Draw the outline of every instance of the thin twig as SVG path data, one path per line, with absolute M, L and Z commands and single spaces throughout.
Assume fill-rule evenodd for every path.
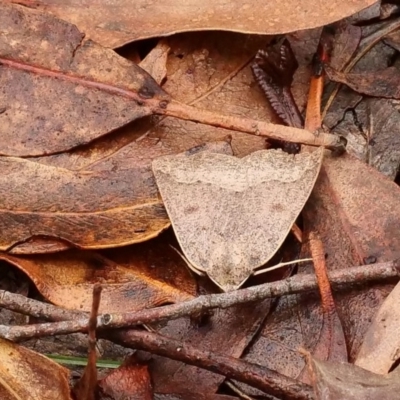
M 209 125 L 250 134 L 289 142 L 300 143 L 313 146 L 323 146 L 329 149 L 336 150 L 342 146 L 340 139 L 337 135 L 322 132 L 318 135 L 304 129 L 297 128 L 234 116 L 223 115 L 207 110 L 199 109 L 173 100 L 165 105 L 165 109 L 155 109 L 155 113 L 174 117 L 185 120 L 189 120 Z
M 287 377 L 260 365 L 247 362 L 242 360 L 227 356 L 220 355 L 213 352 L 199 350 L 191 346 L 174 339 L 165 337 L 159 334 L 136 330 L 122 331 L 102 332 L 103 337 L 114 341 L 126 347 L 148 351 L 151 353 L 181 361 L 187 364 L 194 365 L 225 376 L 230 379 L 234 379 L 252 386 L 281 399 L 292 400 L 296 399 L 301 400 L 310 399 L 314 399 L 312 388 L 308 385 Z
M 115 328 L 123 328 L 155 322 L 170 320 L 201 313 L 216 308 L 225 309 L 235 305 L 258 301 L 268 298 L 311 291 L 317 289 L 317 282 L 314 274 L 305 274 L 274 282 L 226 293 L 200 296 L 192 300 L 176 304 L 133 312 L 108 314 L 98 316 L 98 329 Z M 86 313 L 65 310 L 61 312 L 59 307 L 41 303 L 31 299 L 27 299 L 23 296 L 0 291 L 0 306 L 15 311 L 30 315 L 33 310 L 35 316 L 40 317 L 39 310 L 42 304 L 44 308 L 42 317 L 60 322 L 21 326 L 10 326 L 0 325 L 0 337 L 15 341 L 45 336 L 87 331 L 88 318 Z M 399 277 L 400 259 L 389 262 L 355 267 L 333 271 L 329 275 L 329 279 L 333 287 L 338 285 L 362 283 L 373 280 L 380 280 Z

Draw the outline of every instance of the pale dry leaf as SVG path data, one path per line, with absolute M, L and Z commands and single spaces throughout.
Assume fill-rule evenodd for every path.
M 111 2 L 86 0 L 7 0 L 11 2 L 27 5 L 53 14 L 76 25 L 91 38 L 108 47 L 119 47 L 131 41 L 152 37 L 165 36 L 180 32 L 206 30 L 225 30 L 245 33 L 272 34 L 291 32 L 325 25 L 341 19 L 360 11 L 373 4 L 377 0 L 332 0 L 328 2 L 321 0 L 304 0 L 264 1 L 252 0 L 232 2 L 228 1 L 166 0 L 162 1 L 142 0 L 115 0 Z
M 387 374 L 400 357 L 400 311 L 399 307 L 400 299 L 400 284 L 397 285 L 385 300 L 378 312 L 375 316 L 373 321 L 365 335 L 364 341 L 361 346 L 355 362 L 356 365 L 372 372 L 379 374 Z
M 329 362 L 311 359 L 310 367 L 314 376 L 314 381 L 315 399 L 320 400 L 374 400 L 378 399 L 383 400 L 399 399 L 400 381 L 400 376 L 398 371 L 383 375 L 379 375 L 348 363 Z
M 241 159 L 225 155 L 206 152 L 189 157 L 175 156 L 161 157 L 153 161 L 153 169 L 160 192 L 177 237 L 184 253 L 194 268 L 207 274 L 213 281 L 225 291 L 234 290 L 241 286 L 254 270 L 269 261 L 280 247 L 302 209 L 310 194 L 320 169 L 323 155 L 322 147 L 315 151 L 294 156 L 278 150 L 257 151 Z

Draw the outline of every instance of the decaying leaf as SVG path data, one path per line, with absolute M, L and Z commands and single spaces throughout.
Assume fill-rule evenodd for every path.
M 179 32 L 205 30 L 226 30 L 246 33 L 269 34 L 285 33 L 325 25 L 353 14 L 373 4 L 377 0 L 354 0 L 350 2 L 345 0 L 338 0 L 327 3 L 304 0 L 269 1 L 261 4 L 255 0 L 249 0 L 245 3 L 239 2 L 227 3 L 223 1 L 213 1 L 199 2 L 195 0 L 168 0 L 161 3 L 144 0 L 137 0 L 133 3 L 128 0 L 118 0 L 111 3 L 101 2 L 94 4 L 89 0 L 72 1 L 48 0 L 35 1 L 29 0 L 11 0 L 16 3 L 28 5 L 54 14 L 75 24 L 91 38 L 108 47 L 118 47 L 131 41 L 145 38 L 170 35 Z
M 154 243 L 118 250 L 115 255 L 111 250 L 108 257 L 96 253 L 72 250 L 62 253 L 24 257 L 13 256 L 7 253 L 0 253 L 0 258 L 10 263 L 20 269 L 28 275 L 45 298 L 55 304 L 72 309 L 90 311 L 92 302 L 93 285 L 100 282 L 103 288 L 100 308 L 101 312 L 123 312 L 139 310 L 168 303 L 178 302 L 192 299 L 196 292 L 196 284 L 189 272 L 184 262 L 169 245 L 157 239 Z
M 264 47 L 270 39 L 265 37 L 242 35 L 230 32 L 221 32 L 217 35 L 213 32 L 194 32 L 172 36 L 168 40 L 171 50 L 167 64 L 167 72 L 168 78 L 163 87 L 175 100 L 204 109 L 227 114 L 267 121 L 275 122 L 276 119 L 268 108 L 264 106 L 262 93 L 250 84 L 253 80 L 249 64 L 259 48 Z M 149 137 L 158 139 L 164 147 L 173 148 L 176 153 L 205 142 L 221 140 L 226 136 L 228 130 L 203 124 L 167 117 L 149 127 Z M 257 150 L 266 149 L 265 138 L 246 134 L 235 131 L 231 144 L 235 155 L 241 157 Z M 235 42 L 235 46 L 230 45 Z
M 140 63 L 139 66 L 149 73 L 156 82 L 160 85 L 167 76 L 167 69 L 166 65 L 170 48 L 166 40 L 159 41 L 159 42 Z
M 3 400 L 18 400 L 22 399 L 37 400 L 52 400 L 56 399 L 65 400 L 72 400 L 69 387 L 70 371 L 42 355 L 4 339 L 0 339 L 0 398 Z
M 187 157 L 177 156 L 169 156 L 161 157 L 153 161 L 153 170 L 165 205 L 181 247 L 192 266 L 199 271 L 206 272 L 211 279 L 225 291 L 238 289 L 254 270 L 267 262 L 279 248 L 286 237 L 308 198 L 318 175 L 322 160 L 323 151 L 320 147 L 316 151 L 293 156 L 278 150 L 268 150 L 255 152 L 241 159 L 215 153 L 207 152 Z
M 399 371 L 395 371 L 389 374 L 383 375 L 378 375 L 348 363 L 342 363 L 326 362 L 312 359 L 310 365 L 312 371 L 314 376 L 314 388 L 317 400 L 374 400 L 378 399 L 383 400 L 392 400 L 399 398 L 400 384 L 400 376 Z

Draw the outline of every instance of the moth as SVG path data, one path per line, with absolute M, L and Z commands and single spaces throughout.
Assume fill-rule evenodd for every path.
M 167 155 L 154 160 L 152 166 L 158 187 L 178 241 L 184 254 L 194 270 L 208 275 L 222 290 L 227 291 L 238 289 L 256 269 L 268 262 L 279 249 L 304 206 L 312 190 L 320 170 L 324 149 L 319 148 L 314 151 L 294 155 L 275 149 L 257 151 L 243 158 L 207 151 L 190 155 Z

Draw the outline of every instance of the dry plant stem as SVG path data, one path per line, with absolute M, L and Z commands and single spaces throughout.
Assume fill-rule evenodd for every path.
M 354 58 L 350 60 L 348 64 L 340 72 L 348 73 L 369 50 L 381 40 L 386 36 L 400 28 L 400 18 L 397 18 L 396 20 L 384 23 L 382 27 L 371 34 L 362 39 L 357 53 Z M 326 104 L 322 113 L 322 120 L 324 119 L 329 108 L 332 104 L 334 99 L 341 88 L 341 84 L 336 84 L 326 103 Z
M 336 311 L 336 309 L 328 276 L 325 260 L 325 254 L 322 242 L 315 232 L 310 232 L 309 237 L 310 241 L 309 243 L 311 255 L 312 255 L 315 273 L 318 283 L 320 294 L 324 321 L 327 331 L 329 341 L 332 343 L 334 326 L 334 318 Z M 329 349 L 331 349 L 330 345 Z
M 323 146 L 331 149 L 335 149 L 341 146 L 339 137 L 328 133 L 322 133 L 316 137 L 312 132 L 302 129 L 275 124 L 244 118 L 232 116 L 228 116 L 215 113 L 211 111 L 200 109 L 174 101 L 172 101 L 166 105 L 164 112 L 165 115 L 192 121 L 236 131 L 247 133 L 259 136 L 263 136 L 284 141 L 305 144 L 315 146 Z
M 98 330 L 108 328 L 123 328 L 155 322 L 170 320 L 201 313 L 216 308 L 225 309 L 238 304 L 243 304 L 262 300 L 266 298 L 306 292 L 319 288 L 314 274 L 296 275 L 296 276 L 283 280 L 226 293 L 201 296 L 186 302 L 128 313 L 103 314 L 98 317 Z M 0 337 L 15 341 L 45 336 L 87 331 L 88 318 L 86 313 L 62 309 L 58 307 L 4 291 L 0 291 L 0 307 L 41 318 L 60 322 L 38 324 L 23 326 L 8 326 L 0 325 Z M 394 278 L 399 276 L 400 259 L 389 262 L 353 267 L 332 272 L 328 275 L 332 286 L 351 284 L 360 284 L 370 281 Z
M 332 314 L 335 310 L 335 304 L 333 299 L 332 292 L 328 276 L 327 271 L 325 260 L 325 254 L 322 242 L 318 236 L 312 231 L 309 236 L 310 236 L 310 243 L 309 241 L 310 250 L 313 260 L 315 272 L 321 297 L 322 303 L 323 312 L 327 314 Z
M 315 132 L 320 129 L 322 124 L 321 113 L 321 102 L 324 82 L 324 78 L 321 74 L 321 76 L 314 76 L 311 78 L 306 113 L 305 124 L 305 128 L 310 131 Z
M 161 335 L 143 331 L 131 330 L 122 330 L 120 331 L 110 332 L 104 337 L 124 345 L 126 347 L 148 351 L 152 353 L 178 360 L 188 364 L 194 365 L 239 381 L 248 384 L 280 399 L 314 399 L 312 388 L 307 385 L 256 364 L 253 364 L 242 360 L 209 352 L 196 349 L 189 345 L 185 345 L 178 341 Z
M 92 307 L 88 323 L 88 335 L 89 339 L 88 348 L 89 348 L 88 355 L 88 361 L 82 376 L 75 387 L 74 392 L 77 398 L 88 400 L 95 400 L 95 393 L 97 382 L 97 368 L 96 363 L 97 359 L 96 350 L 96 335 L 97 319 L 101 296 L 102 288 L 100 284 L 95 284 L 93 288 L 93 292 Z

